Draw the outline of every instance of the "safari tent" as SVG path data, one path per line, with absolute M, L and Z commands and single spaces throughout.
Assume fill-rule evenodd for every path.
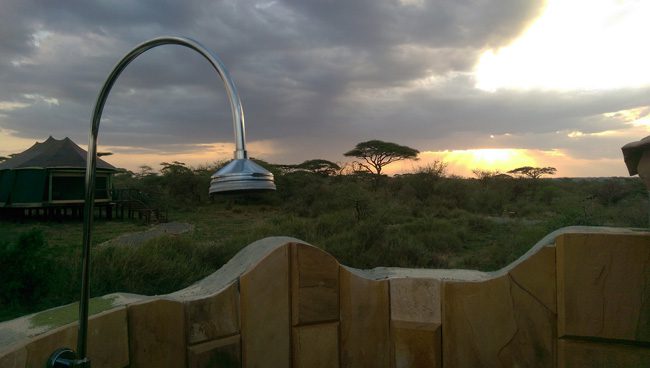
M 32 208 L 69 207 L 82 206 L 84 199 L 84 186 L 87 152 L 68 138 L 57 140 L 50 136 L 47 140 L 41 143 L 36 143 L 25 151 L 5 161 L 0 163 L 0 208 Z M 111 200 L 112 176 L 117 171 L 115 167 L 101 159 L 97 159 L 96 197 L 96 204 L 108 204 Z

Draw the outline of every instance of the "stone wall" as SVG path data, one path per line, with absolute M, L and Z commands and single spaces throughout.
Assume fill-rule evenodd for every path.
M 495 273 L 459 270 L 437 270 L 382 268 L 360 271 L 340 265 L 330 254 L 292 238 L 269 238 L 251 244 L 217 272 L 189 288 L 168 295 L 152 297 L 113 295 L 114 306 L 90 318 L 89 353 L 94 368 L 116 367 L 473 367 L 650 367 L 650 233 L 619 229 L 566 228 L 549 235 L 513 264 Z M 75 347 L 76 324 L 33 326 L 39 314 L 0 324 L 0 367 L 43 367 L 50 353 L 60 346 Z

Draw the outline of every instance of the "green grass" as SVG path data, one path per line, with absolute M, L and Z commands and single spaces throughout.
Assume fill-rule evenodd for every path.
M 358 268 L 369 268 L 383 266 L 433 268 L 464 268 L 491 271 L 505 266 L 518 258 L 546 234 L 563 226 L 578 225 L 648 227 L 647 195 L 639 181 L 617 178 L 590 181 L 552 180 L 531 182 L 518 180 L 484 181 L 450 178 L 438 178 L 419 175 L 368 180 L 362 177 L 339 177 L 327 178 L 305 175 L 277 176 L 278 192 L 255 197 L 220 197 L 215 200 L 168 197 L 169 220 L 194 224 L 194 232 L 154 239 L 138 246 L 96 246 L 122 234 L 148 230 L 148 226 L 128 221 L 96 221 L 93 230 L 91 293 L 95 297 L 119 291 L 148 295 L 169 293 L 184 288 L 214 272 L 245 246 L 263 237 L 284 235 L 295 237 L 320 247 L 331 254 L 342 264 Z M 1 264 L 12 269 L 16 283 L 3 283 L 8 291 L 0 305 L 0 320 L 74 302 L 78 297 L 79 266 L 82 231 L 81 221 L 51 222 L 27 221 L 23 223 L 0 222 Z M 31 240 L 43 242 L 23 253 L 17 251 L 16 244 L 29 244 Z M 156 177 L 157 190 L 164 190 L 164 177 Z M 34 285 L 21 285 L 25 278 L 26 274 Z M 21 267 L 12 259 L 17 255 L 21 256 Z M 29 266 L 41 265 L 30 272 Z
M 18 239 L 20 235 L 28 231 L 35 230 L 41 231 L 47 240 L 48 245 L 54 248 L 64 247 L 67 248 L 81 247 L 82 239 L 82 222 L 71 220 L 60 222 L 51 222 L 31 220 L 26 220 L 21 223 L 9 221 L 0 221 L 0 243 L 5 242 L 14 242 Z M 92 233 L 92 244 L 99 244 L 113 238 L 117 235 L 121 234 L 146 230 L 147 226 L 140 223 L 128 221 L 117 221 L 95 220 Z

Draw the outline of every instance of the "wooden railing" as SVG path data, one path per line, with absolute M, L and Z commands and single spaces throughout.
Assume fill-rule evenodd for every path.
M 135 189 L 117 189 L 112 191 L 112 196 L 115 207 L 115 213 L 117 218 L 127 218 L 132 219 L 137 218 L 147 223 L 154 222 L 167 222 L 167 211 L 159 207 L 152 198 L 144 193 Z

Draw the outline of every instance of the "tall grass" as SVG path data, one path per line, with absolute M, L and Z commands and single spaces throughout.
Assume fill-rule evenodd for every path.
M 215 271 L 244 246 L 263 237 L 282 235 L 299 238 L 324 249 L 346 265 L 359 268 L 386 266 L 495 270 L 508 264 L 523 254 L 544 235 L 560 227 L 572 225 L 594 225 L 648 227 L 648 202 L 642 183 L 633 179 L 611 178 L 599 180 L 544 180 L 492 179 L 479 180 L 445 177 L 425 171 L 397 177 L 340 176 L 328 177 L 306 173 L 283 174 L 276 172 L 278 192 L 261 195 L 219 197 L 212 200 L 196 194 L 199 187 L 207 189 L 209 178 L 203 170 L 187 183 L 196 188 L 183 195 L 181 180 L 170 173 L 159 177 L 149 176 L 133 180 L 144 189 L 149 187 L 169 197 L 171 220 L 191 223 L 196 228 L 193 232 L 179 236 L 158 238 L 136 246 L 96 245 L 122 233 L 145 230 L 143 225 L 121 221 L 97 222 L 94 229 L 91 270 L 91 293 L 96 296 L 119 291 L 151 295 L 171 292 L 183 288 Z M 3 281 L 0 285 L 0 319 L 12 318 L 18 315 L 74 301 L 78 298 L 78 278 L 81 223 L 0 223 L 0 263 Z M 180 170 L 183 178 L 192 177 L 193 170 Z
M 217 247 L 205 242 L 195 243 L 186 238 L 178 238 L 169 236 L 151 240 L 138 246 L 113 246 L 101 247 L 95 250 L 91 269 L 92 275 L 91 289 L 94 295 L 102 295 L 117 291 L 125 291 L 147 295 L 166 293 L 178 290 L 211 273 L 227 261 L 233 252 L 224 247 Z
M 2 278 L 0 285 L 0 320 L 12 318 L 19 315 L 36 311 L 59 304 L 66 303 L 72 294 L 73 276 L 77 265 L 65 260 L 61 261 L 48 246 L 42 231 L 33 229 L 20 234 L 14 242 L 6 241 L 0 242 L 0 267 Z

